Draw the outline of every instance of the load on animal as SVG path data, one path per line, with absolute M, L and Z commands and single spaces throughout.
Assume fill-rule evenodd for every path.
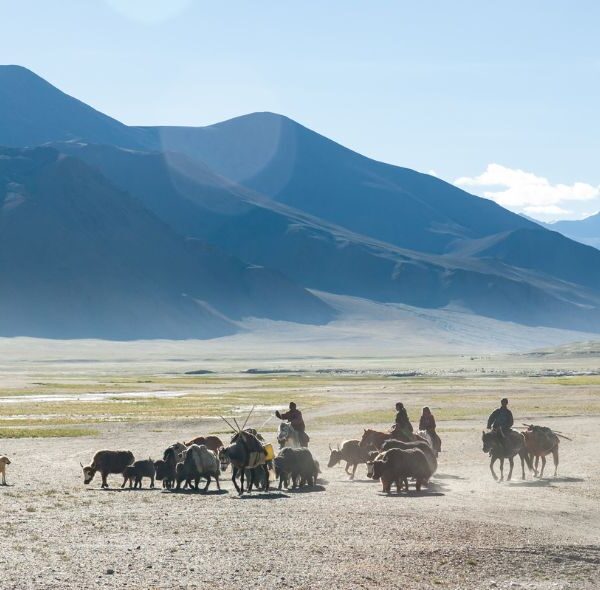
M 204 444 L 200 445 L 193 444 L 186 450 L 184 461 L 177 464 L 176 471 L 177 489 L 179 490 L 182 482 L 185 481 L 187 486 L 193 481 L 195 490 L 199 490 L 199 482 L 203 477 L 207 482 L 203 490 L 207 491 L 213 478 L 215 479 L 218 488 L 220 491 L 219 473 L 220 475 L 220 464 L 217 455 Z
M 523 434 L 526 448 L 531 460 L 535 459 L 533 466 L 536 476 L 540 478 L 543 477 L 546 461 L 546 456 L 552 453 L 554 465 L 554 477 L 557 476 L 559 461 L 559 451 L 560 435 L 556 433 L 547 427 L 527 424 L 527 429 Z M 541 471 L 538 473 L 538 467 L 541 458 Z

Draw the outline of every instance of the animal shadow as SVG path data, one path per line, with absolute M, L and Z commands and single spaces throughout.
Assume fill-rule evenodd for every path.
M 398 494 L 395 490 L 389 493 L 379 492 L 378 496 L 389 498 L 419 498 L 436 497 L 440 497 L 445 496 L 445 493 L 436 491 L 424 490 L 417 491 L 415 490 L 405 491 Z
M 538 479 L 534 480 L 529 480 L 513 481 L 507 482 L 510 487 L 531 487 L 535 488 L 546 487 L 553 487 L 551 484 L 551 480 L 547 479 Z
M 231 496 L 235 499 L 244 500 L 272 500 L 285 499 L 290 498 L 288 494 L 281 491 L 271 491 L 267 492 L 256 492 L 248 493 L 246 492 L 242 495 L 237 495 Z
M 117 493 L 152 492 L 160 492 L 160 487 L 150 488 L 141 488 L 136 489 L 127 487 L 122 489 L 120 486 L 114 488 L 110 487 L 106 488 L 86 488 L 86 492 L 104 492 Z
M 217 489 L 209 490 L 205 492 L 202 489 L 198 490 L 186 488 L 187 489 L 178 489 L 173 488 L 171 489 L 163 489 L 162 492 L 172 494 L 192 495 L 205 496 L 220 495 L 229 494 L 228 490 L 223 489 L 219 490 Z
M 562 476 L 559 476 L 551 478 L 552 481 L 556 483 L 578 483 L 583 482 L 586 480 L 584 478 L 574 477 Z
M 440 479 L 459 480 L 466 480 L 467 478 L 455 475 L 449 474 L 435 473 L 435 474 L 436 479 Z
M 445 484 L 433 481 L 430 480 L 427 486 L 426 491 L 433 492 L 442 492 L 447 490 L 448 488 Z

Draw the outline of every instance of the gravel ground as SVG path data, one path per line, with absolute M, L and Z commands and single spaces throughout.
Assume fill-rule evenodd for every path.
M 356 426 L 313 432 L 312 449 L 324 469 L 319 487 L 309 491 L 247 495 L 239 499 L 227 480 L 221 493 L 197 494 L 164 492 L 160 490 L 120 491 L 120 477 L 112 475 L 110 491 L 99 490 L 100 479 L 84 487 L 78 462 L 88 463 L 94 451 L 101 448 L 129 448 L 138 458 L 159 457 L 163 448 L 183 435 L 167 425 L 111 425 L 97 438 L 2 441 L 2 450 L 14 460 L 7 473 L 10 486 L 0 489 L 3 524 L 0 539 L 0 589 L 124 588 L 331 588 L 345 589 L 358 588 L 599 588 L 600 564 L 599 458 L 595 432 L 597 420 L 589 418 L 562 418 L 545 421 L 563 432 L 577 433 L 575 441 L 562 443 L 559 478 L 519 481 L 496 484 L 489 475 L 487 457 L 480 451 L 480 425 L 464 421 L 443 424 L 444 451 L 432 487 L 422 494 L 383 496 L 379 484 L 366 479 L 364 467 L 359 468 L 356 481 L 348 481 L 341 466 L 327 470 L 328 442 L 359 436 Z M 187 425 L 184 430 L 203 432 L 203 425 Z

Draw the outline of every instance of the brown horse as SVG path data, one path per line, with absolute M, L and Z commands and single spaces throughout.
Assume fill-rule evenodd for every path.
M 504 481 L 504 460 L 508 458 L 510 467 L 507 479 L 509 482 L 512 476 L 514 465 L 514 456 L 519 455 L 521 461 L 522 473 L 522 479 L 525 480 L 525 463 L 531 471 L 533 469 L 526 447 L 523 434 L 512 430 L 505 433 L 498 430 L 493 430 L 488 432 L 483 431 L 482 436 L 483 447 L 482 451 L 490 455 L 490 470 L 494 479 L 498 482 L 498 478 L 494 470 L 494 463 L 500 459 L 500 481 Z
M 427 442 L 423 437 L 414 434 L 409 438 L 404 437 L 398 438 L 397 433 L 383 432 L 370 429 L 364 429 L 363 435 L 359 444 L 360 447 L 365 448 L 369 448 L 380 449 L 385 441 L 393 438 L 397 440 L 401 440 L 403 442 L 422 441 Z
M 525 446 L 530 456 L 535 458 L 534 469 L 537 477 L 542 478 L 546 462 L 546 456 L 551 453 L 555 467 L 554 474 L 556 478 L 559 461 L 559 437 L 549 428 L 530 425 L 528 429 L 523 434 L 525 441 Z M 538 474 L 538 468 L 540 457 L 542 465 Z
M 205 437 L 203 436 L 199 436 L 185 443 L 186 447 L 188 447 L 194 444 L 199 445 L 204 445 L 210 450 L 218 454 L 219 451 L 224 445 L 220 438 L 216 436 L 210 435 Z

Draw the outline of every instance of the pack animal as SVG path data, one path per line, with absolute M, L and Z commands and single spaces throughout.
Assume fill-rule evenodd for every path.
M 231 444 L 223 449 L 220 454 L 222 455 L 221 462 L 225 461 L 229 461 L 232 466 L 232 482 L 238 494 L 243 495 L 246 470 L 250 468 L 250 483 L 248 491 L 251 491 L 256 477 L 256 469 L 260 467 L 265 471 L 265 480 L 266 484 L 265 491 L 267 491 L 269 486 L 269 480 L 266 462 L 266 452 L 258 438 L 253 434 L 244 430 L 240 430 L 234 434 L 231 440 Z M 239 486 L 236 480 L 239 476 L 240 482 Z
M 80 464 L 82 468 L 84 477 L 84 484 L 89 484 L 93 480 L 96 473 L 100 472 L 102 479 L 102 488 L 108 488 L 107 477 L 110 474 L 122 474 L 126 467 L 133 464 L 135 460 L 133 453 L 130 451 L 119 451 L 103 450 L 97 452 L 94 456 L 92 462 L 89 466 L 84 466 Z
M 171 471 L 170 466 L 166 461 L 161 459 L 154 462 L 155 470 L 155 476 L 156 480 L 161 481 L 163 488 L 167 489 L 171 489 L 176 478 L 176 469 Z
M 11 462 L 7 456 L 0 456 L 0 475 L 2 475 L 2 485 L 4 486 L 8 485 L 6 481 L 6 467 L 11 464 Z
M 386 451 L 395 448 L 405 449 L 418 448 L 424 453 L 427 459 L 432 475 L 437 471 L 437 460 L 435 452 L 430 446 L 429 444 L 423 441 L 418 441 L 406 442 L 393 439 L 388 439 L 382 446 L 381 451 Z M 368 463 L 367 464 L 367 476 L 373 478 L 373 465 Z M 370 453 L 370 462 L 374 459 L 373 453 Z
M 535 457 L 535 462 L 533 466 L 536 476 L 543 477 L 546 461 L 546 456 L 552 453 L 554 466 L 554 477 L 556 477 L 559 463 L 559 448 L 560 438 L 550 428 L 532 425 L 528 425 L 528 429 L 523 433 L 526 449 L 529 454 L 530 460 Z M 541 470 L 538 474 L 538 467 L 541 458 Z
M 498 482 L 498 478 L 494 470 L 494 465 L 497 460 L 500 460 L 500 470 L 501 476 L 499 481 L 504 481 L 504 460 L 508 458 L 510 466 L 507 481 L 511 481 L 514 465 L 514 456 L 519 455 L 521 461 L 522 473 L 522 479 L 525 479 L 525 463 L 531 471 L 533 469 L 525 444 L 525 439 L 522 433 L 511 430 L 505 433 L 499 430 L 493 430 L 488 432 L 483 431 L 482 436 L 483 448 L 483 452 L 488 453 L 490 457 L 490 470 L 494 479 Z
M 383 493 L 390 493 L 392 484 L 396 485 L 398 495 L 404 487 L 408 493 L 409 488 L 408 479 L 414 477 L 416 490 L 420 492 L 422 485 L 425 485 L 432 475 L 430 465 L 425 455 L 421 449 L 415 448 L 402 449 L 398 448 L 394 448 L 381 452 L 373 461 L 373 479 L 381 479 Z
M 293 488 L 303 487 L 304 485 L 315 486 L 318 474 L 318 467 L 309 449 L 305 448 L 299 448 L 285 447 L 280 451 L 278 455 L 274 460 L 275 474 L 279 481 L 279 490 L 283 487 L 289 488 L 291 483 Z
M 216 481 L 217 487 L 220 491 L 220 484 L 219 480 L 220 468 L 219 460 L 216 454 L 204 445 L 194 445 L 188 446 L 184 461 L 177 464 L 176 470 L 177 482 L 177 489 L 180 489 L 181 484 L 184 480 L 188 482 L 194 481 L 194 486 L 195 490 L 199 490 L 199 482 L 202 477 L 208 481 L 202 491 L 207 492 L 213 477 Z
M 150 479 L 150 488 L 154 488 L 155 486 L 154 482 L 156 473 L 155 464 L 151 459 L 135 461 L 132 465 L 126 467 L 123 473 L 124 480 L 121 487 L 124 488 L 129 481 L 129 488 L 142 489 L 142 480 L 145 477 Z
M 333 449 L 329 444 L 330 456 L 327 468 L 331 468 L 343 461 L 346 463 L 345 468 L 345 472 L 349 475 L 351 480 L 354 479 L 358 465 L 366 463 L 368 459 L 368 451 L 365 447 L 361 447 L 358 439 L 342 441 L 341 448 L 339 444 L 337 449 Z M 352 467 L 352 473 L 349 472 L 350 467 Z
M 174 443 L 165 450 L 163 454 L 164 468 L 161 468 L 161 478 L 163 482 L 163 487 L 170 489 L 174 486 L 177 479 L 177 464 L 184 461 L 187 448 L 183 443 Z

